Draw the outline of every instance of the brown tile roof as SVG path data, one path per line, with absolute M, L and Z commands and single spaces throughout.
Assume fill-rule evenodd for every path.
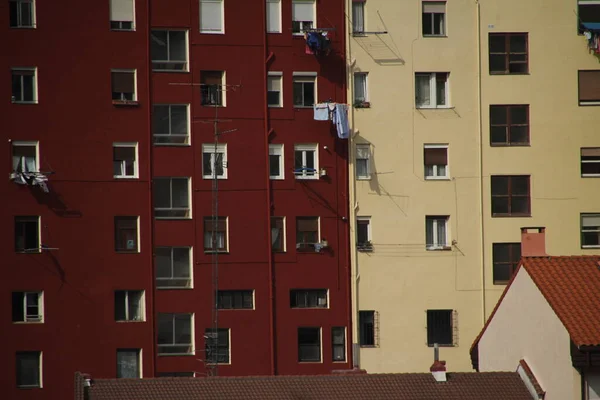
M 523 369 L 536 394 L 538 399 L 544 399 L 545 393 L 531 369 L 525 360 L 521 359 L 519 362 L 519 366 Z
M 448 382 L 436 382 L 430 373 L 332 375 L 302 376 L 238 377 L 119 379 L 101 379 L 93 380 L 89 392 L 88 400 L 199 400 L 203 399 L 220 400 L 230 399 L 257 400 L 310 400 L 314 399 L 341 400 L 390 400 L 394 399 L 415 400 L 531 400 L 531 396 L 522 380 L 516 372 L 489 372 L 485 373 L 448 373 Z
M 526 270 L 568 332 L 576 346 L 600 346 L 600 256 L 545 256 L 543 257 L 523 257 L 519 266 L 503 293 L 483 328 L 471 347 L 471 357 L 475 368 L 477 369 L 477 346 L 481 338 L 521 268 Z

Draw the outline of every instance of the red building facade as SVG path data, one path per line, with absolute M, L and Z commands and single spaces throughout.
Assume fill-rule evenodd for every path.
M 11 398 L 70 398 L 74 371 L 85 371 L 96 377 L 183 375 L 321 374 L 352 367 L 349 262 L 347 141 L 339 138 L 331 121 L 314 120 L 312 102 L 346 103 L 344 1 L 185 0 L 42 1 L 12 0 L 1 5 L 8 56 L 1 61 L 5 74 L 0 86 L 6 97 L 0 104 L 4 125 L 4 162 L 11 177 L 0 188 L 3 206 L 0 214 L 4 240 L 0 243 L 5 273 L 1 287 L 0 327 L 7 344 L 1 348 L 2 390 Z M 316 30 L 325 47 L 316 54 L 307 54 L 305 35 L 294 33 Z

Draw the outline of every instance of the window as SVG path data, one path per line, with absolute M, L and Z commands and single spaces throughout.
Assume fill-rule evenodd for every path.
M 135 253 L 139 252 L 138 236 L 139 226 L 139 221 L 138 217 L 132 216 L 119 216 L 114 218 L 115 228 L 115 251 L 120 252 L 124 252 Z
M 426 250 L 442 250 L 449 249 L 448 240 L 448 224 L 449 216 L 426 216 Z
M 528 33 L 489 33 L 489 70 L 490 74 L 524 74 L 528 73 Z
M 439 72 L 435 73 L 415 73 L 416 99 L 416 108 L 442 108 L 449 107 L 449 73 L 445 72 Z
M 137 100 L 136 91 L 136 72 L 132 70 L 112 70 L 111 74 L 112 78 L 112 98 L 113 102 L 134 102 Z
M 365 0 L 354 0 L 352 3 L 352 33 L 355 35 L 359 35 L 365 33 Z
M 295 289 L 290 291 L 290 308 L 328 308 L 328 293 L 327 289 Z
M 253 290 L 219 290 L 217 296 L 217 301 L 218 309 L 254 309 L 254 295 Z
M 200 33 L 220 34 L 224 33 L 224 0 L 200 0 L 199 7 L 200 5 Z
M 335 362 L 346 362 L 346 327 L 332 327 L 332 360 Z
M 201 71 L 201 101 L 202 105 L 215 106 L 224 106 L 224 90 L 221 88 L 224 84 L 224 71 Z
M 230 364 L 230 330 L 226 328 L 221 328 L 217 329 L 205 329 L 205 345 L 206 363 L 213 364 Z
M 38 142 L 24 142 L 14 141 L 12 144 L 12 163 L 14 172 L 35 172 L 39 171 L 38 156 Z
M 296 247 L 297 251 L 314 251 L 315 247 L 315 244 L 319 242 L 319 217 L 296 217 Z
M 312 75 L 296 75 L 296 72 L 293 77 L 293 99 L 295 107 L 311 107 L 315 104 L 316 92 L 316 76 Z
M 321 328 L 317 327 L 300 327 L 298 330 L 298 362 L 321 362 Z
M 357 217 L 356 225 L 357 237 L 357 251 L 372 251 L 373 247 L 371 241 L 371 236 L 370 217 Z
M 367 106 L 364 103 L 368 102 L 367 79 L 368 74 L 364 72 L 359 73 L 354 73 L 354 103 L 355 107 L 363 107 Z M 355 4 L 364 4 L 362 3 L 352 3 Z
M 37 92 L 37 68 L 12 68 L 12 96 L 11 98 L 13 103 L 38 103 Z
M 113 174 L 115 178 L 138 178 L 137 148 L 137 143 L 113 143 Z
M 493 281 L 496 285 L 509 283 L 508 282 L 515 272 L 521 257 L 521 243 L 493 243 L 492 251 L 493 263 Z
M 153 131 L 153 142 L 157 145 L 185 145 L 189 144 L 189 105 L 153 105 L 153 119 L 152 123 Z
M 579 105 L 600 105 L 600 70 L 591 70 L 587 71 L 578 71 L 578 89 Z
M 600 399 L 600 373 L 596 368 L 583 370 L 581 375 L 585 378 L 582 381 L 582 386 L 583 392 L 582 399 L 591 400 L 596 400 Z
M 179 355 L 194 354 L 193 339 L 193 314 L 185 313 L 158 313 L 158 355 Z
M 356 174 L 356 178 L 360 180 L 367 180 L 371 178 L 370 169 L 370 144 L 356 144 L 356 155 L 355 160 Z
M 192 262 L 191 247 L 158 247 L 155 249 L 156 265 L 156 288 L 167 289 L 192 288 Z
M 581 214 L 581 248 L 596 248 L 600 247 L 600 214 Z
M 280 72 L 269 72 L 267 84 L 267 102 L 269 107 L 282 107 L 282 76 Z
M 42 292 L 12 292 L 12 322 L 43 322 L 43 296 Z
M 154 214 L 155 218 L 191 218 L 190 197 L 190 178 L 183 177 L 179 178 L 162 178 L 154 178 L 154 184 L 153 188 L 154 196 Z
M 446 34 L 445 24 L 446 2 L 444 1 L 436 2 L 438 1 L 422 1 L 422 30 L 423 36 L 445 36 Z
M 269 144 L 269 159 L 270 179 L 280 180 L 284 179 L 283 156 L 283 144 Z
M 600 5 L 597 1 L 591 0 L 578 0 L 578 30 L 579 34 L 583 34 L 583 33 L 586 28 L 585 26 L 589 23 L 593 24 L 600 22 Z
M 134 21 L 135 21 L 134 16 L 135 15 L 134 8 L 134 0 L 110 0 L 110 24 L 111 30 L 135 30 Z
M 490 105 L 490 142 L 492 146 L 510 146 L 529 145 L 529 105 Z
M 15 216 L 15 251 L 22 253 L 37 253 L 41 251 L 40 238 L 40 222 L 38 216 Z
M 271 233 L 272 247 L 272 251 L 277 252 L 285 252 L 286 250 L 285 246 L 286 242 L 285 223 L 285 217 L 271 217 Z
M 117 349 L 117 378 L 141 378 L 141 349 Z
M 151 40 L 152 70 L 181 71 L 188 71 L 188 58 L 187 54 L 188 50 L 187 41 L 187 31 L 179 30 L 151 30 Z
M 424 147 L 424 165 L 425 179 L 429 180 L 440 179 L 447 179 L 449 175 L 448 172 L 448 145 L 425 145 Z
M 227 217 L 204 217 L 204 250 L 207 252 L 228 252 L 228 246 Z
M 29 351 L 25 352 L 16 352 L 16 379 L 17 387 L 22 388 L 42 388 L 42 374 L 41 365 L 42 353 L 38 351 Z
M 378 328 L 377 319 L 378 313 L 375 311 L 359 311 L 359 342 L 361 347 L 376 347 L 378 344 Z
M 295 146 L 295 154 L 294 152 L 295 159 L 294 172 L 296 179 L 319 179 L 318 166 L 318 145 L 314 144 L 299 144 Z
M 581 148 L 581 176 L 586 177 L 600 177 L 600 148 Z
M 530 216 L 530 176 L 491 176 L 492 217 L 503 216 Z
M 34 0 L 10 0 L 9 4 L 10 24 L 10 28 L 35 28 L 35 4 Z
M 267 31 L 269 33 L 281 33 L 281 0 L 266 0 L 266 9 Z
M 202 144 L 203 152 L 203 178 L 206 179 L 227 179 L 227 144 Z
M 454 344 L 453 339 L 453 310 L 427 310 L 427 343 L 430 347 L 437 343 L 438 345 L 445 346 L 451 346 Z
M 145 321 L 144 291 L 130 291 L 115 291 L 114 296 L 114 303 L 115 321 Z
M 316 21 L 316 7 L 315 0 L 292 0 L 292 32 L 297 35 L 302 34 L 306 31 L 314 28 L 314 21 Z

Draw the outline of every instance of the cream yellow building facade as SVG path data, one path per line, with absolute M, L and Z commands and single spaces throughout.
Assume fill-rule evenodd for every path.
M 355 100 L 349 116 L 353 133 L 349 142 L 353 175 L 350 182 L 353 244 L 352 258 L 355 364 L 371 372 L 424 372 L 432 364 L 432 342 L 441 342 L 441 358 L 448 361 L 448 371 L 471 371 L 468 349 L 498 300 L 518 256 L 521 227 L 545 226 L 549 255 L 598 254 L 595 213 L 600 217 L 600 163 L 600 135 L 596 132 L 600 126 L 600 94 L 600 59 L 589 51 L 587 37 L 579 32 L 585 21 L 593 45 L 596 27 L 587 23 L 600 15 L 600 2 L 569 0 L 451 0 L 445 1 L 397 0 L 347 1 L 349 98 Z

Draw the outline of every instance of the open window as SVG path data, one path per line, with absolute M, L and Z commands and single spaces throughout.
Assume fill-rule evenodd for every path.
M 300 35 L 310 29 L 314 28 L 316 19 L 316 0 L 292 0 L 292 31 L 294 35 Z
M 188 71 L 187 31 L 181 30 L 152 30 L 151 37 L 152 69 L 155 71 Z
M 201 71 L 201 104 L 207 106 L 225 106 L 224 97 L 225 90 L 223 90 L 224 80 L 224 71 Z
M 137 103 L 136 84 L 136 74 L 135 70 L 112 70 L 111 73 L 112 81 L 111 85 L 112 89 L 112 96 L 113 104 L 120 104 Z
M 35 0 L 10 0 L 9 2 L 10 28 L 35 28 Z
M 11 101 L 15 103 L 34 104 L 38 103 L 37 82 L 37 68 L 33 67 L 29 68 L 12 68 L 12 92 Z
M 139 253 L 139 218 L 136 216 L 118 216 L 114 218 L 115 230 L 115 251 L 121 253 Z
M 135 30 L 135 19 L 134 0 L 110 0 L 110 29 L 116 31 L 131 31 Z
M 587 30 L 600 30 L 600 2 L 596 0 L 578 0 L 578 30 L 579 34 L 583 33 Z

